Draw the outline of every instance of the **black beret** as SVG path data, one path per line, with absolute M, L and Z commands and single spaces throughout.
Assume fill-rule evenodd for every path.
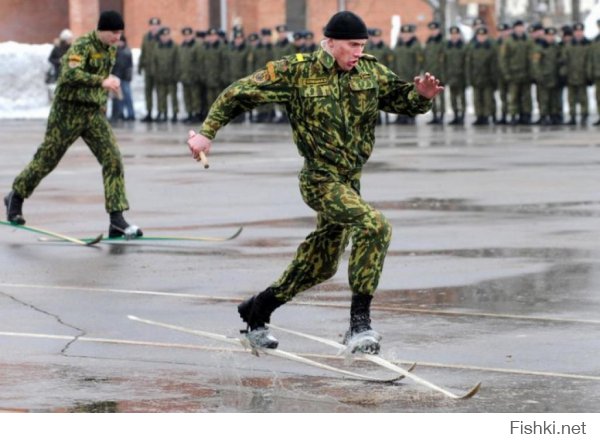
M 357 15 L 349 11 L 342 11 L 333 15 L 325 27 L 324 32 L 325 37 L 336 39 L 348 40 L 355 39 L 369 39 L 367 28 L 363 20 Z
M 116 11 L 103 11 L 100 16 L 97 27 L 97 30 L 102 31 L 119 31 L 124 30 L 124 22 L 122 16 Z

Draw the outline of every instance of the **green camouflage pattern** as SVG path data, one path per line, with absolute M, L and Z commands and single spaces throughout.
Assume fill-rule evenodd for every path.
M 28 198 L 46 175 L 56 167 L 70 146 L 81 136 L 102 166 L 106 212 L 123 211 L 129 208 L 126 197 L 122 159 L 111 127 L 106 117 L 106 102 L 109 95 L 100 83 L 110 74 L 115 61 L 116 48 L 106 45 L 99 40 L 94 31 L 76 40 L 71 48 L 63 57 L 61 71 L 49 116 L 44 140 L 39 147 L 32 160 L 13 182 L 13 190 L 24 198 Z
M 294 141 L 305 163 L 300 175 L 300 188 L 304 201 L 317 212 L 317 228 L 300 246 L 293 261 L 275 285 L 281 298 L 287 301 L 299 292 L 330 278 L 337 269 L 342 254 L 350 239 L 353 244 L 350 260 L 349 277 L 351 287 L 355 294 L 373 294 L 376 290 L 391 236 L 391 227 L 382 214 L 363 201 L 360 195 L 359 181 L 362 168 L 371 155 L 375 139 L 375 124 L 379 110 L 412 116 L 427 112 L 431 106 L 431 101 L 419 95 L 412 84 L 401 80 L 397 75 L 368 55 L 363 55 L 356 67 L 350 72 L 338 71 L 333 57 L 321 49 L 311 54 L 296 54 L 268 64 L 254 73 L 233 83 L 217 98 L 199 132 L 212 140 L 218 130 L 241 113 L 267 103 L 278 103 L 284 106 L 292 127 Z
M 94 105 L 98 107 L 105 106 L 109 93 L 101 87 L 103 80 L 107 78 L 115 64 L 116 56 L 116 48 L 105 44 L 99 39 L 95 31 L 93 31 L 76 40 L 61 60 L 61 68 L 55 92 L 56 99 L 66 101 Z
M 84 140 L 102 167 L 106 212 L 125 211 L 129 208 L 126 196 L 124 178 L 124 169 L 120 152 L 110 125 L 105 115 L 104 109 L 91 105 L 84 105 L 71 103 L 55 98 L 50 113 L 44 140 L 35 154 L 32 160 L 14 181 L 12 189 L 24 198 L 28 198 L 44 177 L 54 170 L 70 146 L 80 137 Z

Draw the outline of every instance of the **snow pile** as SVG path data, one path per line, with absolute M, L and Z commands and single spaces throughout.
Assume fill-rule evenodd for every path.
M 45 74 L 50 67 L 48 58 L 53 46 L 49 44 L 23 44 L 10 41 L 0 43 L 0 119 L 16 118 L 35 119 L 46 119 L 50 109 L 50 101 L 49 86 L 45 82 Z M 134 73 L 134 78 L 132 82 L 132 93 L 137 117 L 143 117 L 145 113 L 143 86 L 143 76 L 137 75 L 137 61 L 139 57 L 139 49 L 133 49 Z
M 47 60 L 52 48 L 52 44 L 33 45 L 10 42 L 2 42 L 0 46 L 0 118 L 43 118 L 47 116 L 49 108 L 48 86 L 44 82 L 45 73 L 51 65 Z

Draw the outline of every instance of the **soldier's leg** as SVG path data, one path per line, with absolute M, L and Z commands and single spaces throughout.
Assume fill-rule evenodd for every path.
M 168 84 L 168 92 L 170 96 L 171 100 L 171 107 L 173 112 L 174 118 L 179 112 L 178 87 L 176 82 L 172 82 Z
M 106 118 L 100 112 L 96 112 L 90 119 L 85 131 L 81 134 L 83 139 L 94 155 L 102 167 L 102 171 L 105 201 L 105 208 L 108 213 L 121 212 L 129 209 L 129 206 L 126 195 L 124 176 L 124 168 L 121 155 L 112 130 Z
M 577 91 L 576 86 L 568 85 L 567 89 L 568 95 L 568 99 L 570 118 L 568 124 L 573 125 L 577 122 L 575 120 L 576 116 L 577 109 L 576 111 L 577 99 Z
M 161 82 L 157 84 L 157 102 L 158 112 L 157 121 L 166 121 L 167 117 L 167 107 L 168 109 L 167 102 L 168 88 L 167 84 Z
M 581 108 L 581 124 L 583 125 L 587 124 L 587 120 L 589 113 L 588 96 L 587 85 L 583 85 L 578 87 L 579 91 L 579 100 Z
M 154 102 L 153 98 L 156 85 L 155 86 L 154 76 L 145 72 L 144 79 L 144 90 L 146 106 L 147 114 L 151 116 L 153 108 Z
M 520 89 L 521 105 L 522 121 L 525 125 L 531 123 L 531 118 L 533 106 L 532 99 L 532 85 L 529 81 L 521 82 Z
M 518 119 L 519 109 L 519 84 L 515 82 L 510 82 L 508 85 L 508 112 L 511 117 L 511 123 L 517 123 Z
M 67 150 L 81 134 L 85 124 L 86 114 L 79 109 L 75 109 L 71 106 L 64 106 L 59 101 L 55 101 L 49 115 L 44 141 L 39 147 L 32 160 L 14 180 L 12 188 L 21 198 L 28 198 L 46 175 L 50 173 L 58 164 Z

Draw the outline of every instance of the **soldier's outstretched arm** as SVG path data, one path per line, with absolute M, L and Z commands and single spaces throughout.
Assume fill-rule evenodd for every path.
M 430 91 L 430 73 L 425 84 L 419 81 L 421 90 L 425 87 L 425 95 L 421 94 L 417 88 L 417 83 L 412 83 L 401 80 L 393 71 L 378 63 L 372 66 L 379 85 L 379 109 L 388 112 L 402 114 L 409 116 L 413 116 L 427 112 L 431 108 L 432 104 L 431 98 L 437 95 Z

